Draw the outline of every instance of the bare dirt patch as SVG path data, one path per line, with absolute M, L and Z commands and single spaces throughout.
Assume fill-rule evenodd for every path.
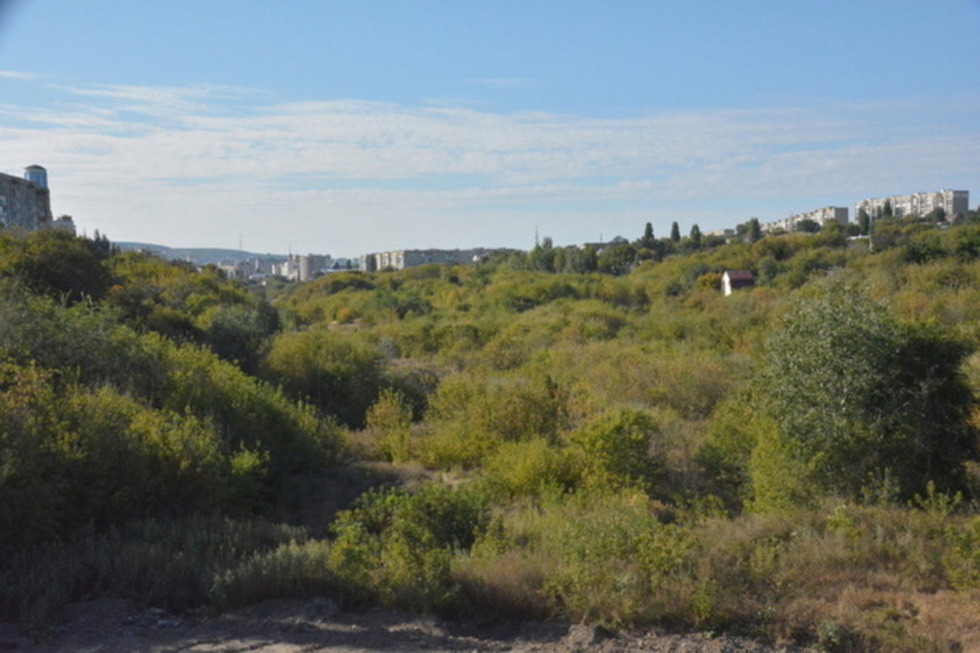
M 700 635 L 663 635 L 651 631 L 639 633 L 615 633 L 591 626 L 522 622 L 497 622 L 482 624 L 447 622 L 405 613 L 340 611 L 330 599 L 271 601 L 214 617 L 178 617 L 157 609 L 138 611 L 126 600 L 100 600 L 76 604 L 67 609 L 65 623 L 54 629 L 40 642 L 31 641 L 11 624 L 0 625 L 0 650 L 30 653 L 78 652 L 95 653 L 151 652 L 294 653 L 343 653 L 385 651 L 480 652 L 497 651 L 573 653 L 584 652 L 756 653 L 800 650 L 794 647 L 774 647 L 739 637 Z

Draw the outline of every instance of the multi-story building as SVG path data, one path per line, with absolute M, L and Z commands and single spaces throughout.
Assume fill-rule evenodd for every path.
M 403 250 L 366 254 L 361 257 L 360 262 L 361 269 L 365 271 L 377 271 L 387 269 L 401 270 L 430 263 L 443 264 L 467 264 L 476 262 L 494 253 L 506 251 L 478 248 L 467 250 L 442 250 L 438 249 L 416 250 Z
M 848 224 L 848 209 L 845 207 L 826 207 L 805 213 L 793 215 L 778 221 L 767 223 L 763 226 L 763 231 L 768 233 L 780 229 L 789 232 L 795 231 L 798 224 L 804 221 L 812 221 L 818 224 L 822 227 L 832 223 L 836 223 L 843 226 Z
M 305 256 L 299 256 L 298 267 L 298 279 L 301 281 L 309 281 L 324 273 L 324 271 L 328 270 L 332 264 L 332 258 L 328 255 L 322 255 L 310 254 Z
M 315 254 L 303 255 L 293 255 L 291 254 L 286 261 L 279 266 L 279 275 L 291 280 L 298 281 L 310 281 L 327 271 L 332 263 L 332 258 L 328 255 L 319 255 Z
M 52 224 L 52 216 L 50 204 L 50 193 L 47 183 L 47 172 L 42 166 L 33 165 L 26 168 L 23 178 L 0 173 L 0 227 L 33 231 Z
M 228 277 L 243 280 L 254 280 L 277 274 L 282 259 L 270 257 L 253 257 L 236 260 L 223 260 L 217 265 Z
M 854 209 L 855 216 L 859 215 L 860 211 L 864 210 L 872 220 L 882 216 L 885 211 L 886 204 L 890 206 L 894 216 L 901 217 L 912 215 L 924 216 L 938 209 L 942 209 L 946 216 L 967 213 L 969 203 L 969 192 L 965 190 L 953 190 L 946 189 L 934 192 L 922 192 L 909 195 L 869 199 L 863 200 L 855 204 Z

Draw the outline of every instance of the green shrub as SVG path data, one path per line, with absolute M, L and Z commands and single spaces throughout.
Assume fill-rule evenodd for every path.
M 43 630 L 65 604 L 94 596 L 119 596 L 131 598 L 143 607 L 152 606 L 178 612 L 207 605 L 216 581 L 225 578 L 244 561 L 292 540 L 303 542 L 306 536 L 301 529 L 259 521 L 234 521 L 218 517 L 198 517 L 141 521 L 109 529 L 101 533 L 83 532 L 68 540 L 23 550 L 4 559 L 0 567 L 0 616 L 18 619 L 35 633 Z
M 305 598 L 337 592 L 337 580 L 330 567 L 330 547 L 328 543 L 318 540 L 302 542 L 291 541 L 270 551 L 259 552 L 247 558 L 232 568 L 217 574 L 210 590 L 210 600 L 222 608 L 246 606 L 277 598 Z
M 148 337 L 151 347 L 167 366 L 167 380 L 155 391 L 154 400 L 173 412 L 188 411 L 211 422 L 217 430 L 227 451 L 234 452 L 243 448 L 258 454 L 268 452 L 269 481 L 278 481 L 286 474 L 317 469 L 334 462 L 341 449 L 342 439 L 340 430 L 331 420 L 320 418 L 310 406 L 289 399 L 279 390 L 246 374 L 236 366 L 219 359 L 210 351 L 189 345 L 177 345 Z
M 961 527 L 951 524 L 946 526 L 944 534 L 949 547 L 943 557 L 942 562 L 949 580 L 950 585 L 955 589 L 961 591 L 974 591 L 980 588 L 980 516 L 975 516 Z
M 696 452 L 697 463 L 707 476 L 711 493 L 721 497 L 729 508 L 739 508 L 749 492 L 749 465 L 759 431 L 766 426 L 757 420 L 747 402 L 747 396 L 721 403 L 712 415 L 707 425 L 706 436 Z
M 554 442 L 567 423 L 567 398 L 562 388 L 547 375 L 525 375 L 516 372 L 491 376 L 478 370 L 453 375 L 442 382 L 430 402 L 429 416 L 433 431 L 419 442 L 421 459 L 429 465 L 442 467 L 456 465 L 467 467 L 477 464 L 504 442 L 520 441 L 538 437 Z
M 384 384 L 381 368 L 381 355 L 376 349 L 346 335 L 324 329 L 311 329 L 311 331 L 284 333 L 275 338 L 264 364 L 264 376 L 283 387 L 291 396 L 309 401 L 348 426 L 359 428 L 363 426 L 366 412 L 375 401 Z
M 659 426 L 650 414 L 628 409 L 622 409 L 599 417 L 570 435 L 568 442 L 582 451 L 585 481 L 597 487 L 614 488 L 634 486 L 647 489 L 657 475 L 663 471 L 664 461 L 650 454 L 653 441 L 659 434 Z
M 377 601 L 388 606 L 435 612 L 447 608 L 458 589 L 450 573 L 450 561 L 455 552 L 468 550 L 489 522 L 487 498 L 473 487 L 464 486 L 458 490 L 429 484 L 413 495 L 395 491 L 370 492 L 362 496 L 351 510 L 340 514 L 333 527 L 335 538 L 330 557 L 331 566 L 348 601 Z
M 103 256 L 90 246 L 88 241 L 58 229 L 42 229 L 22 237 L 12 236 L 6 233 L 0 236 L 0 276 L 11 276 L 19 280 L 34 291 L 52 298 L 74 303 L 87 299 L 102 299 L 109 287 L 110 275 L 103 263 Z
M 510 497 L 535 496 L 555 490 L 569 490 L 580 484 L 586 465 L 584 455 L 579 451 L 553 445 L 543 438 L 534 438 L 524 441 L 503 443 L 486 460 L 483 466 L 483 472 L 490 485 Z
M 378 448 L 384 457 L 395 462 L 406 462 L 412 458 L 411 430 L 412 426 L 412 410 L 401 393 L 387 389 L 382 391 L 377 400 L 368 411 L 366 420 L 368 429 L 374 432 L 378 440 Z
M 572 619 L 614 626 L 649 618 L 650 577 L 637 553 L 644 545 L 650 534 L 658 528 L 657 522 L 641 502 L 609 496 L 602 504 L 578 513 L 559 528 L 545 544 L 561 559 L 558 568 L 545 582 L 548 593 L 565 614 Z
M 227 484 L 230 466 L 221 442 L 211 425 L 191 415 L 153 409 L 106 386 L 93 391 L 79 386 L 58 387 L 51 374 L 34 368 L 7 364 L 0 371 L 0 551 L 9 551 L 70 537 L 82 527 L 103 528 L 152 515 L 171 516 L 214 510 L 236 499 Z

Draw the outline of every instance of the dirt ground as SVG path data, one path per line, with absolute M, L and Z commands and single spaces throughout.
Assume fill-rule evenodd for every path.
M 0 651 L 31 653 L 77 652 L 81 653 L 172 652 L 348 653 L 382 651 L 478 652 L 498 651 L 574 653 L 579 652 L 761 653 L 799 651 L 791 647 L 772 647 L 750 640 L 730 636 L 692 635 L 664 635 L 653 632 L 617 634 L 595 627 L 538 623 L 504 622 L 478 625 L 440 621 L 408 614 L 385 612 L 341 612 L 329 598 L 327 599 L 271 601 L 209 619 L 179 618 L 157 609 L 137 611 L 125 600 L 100 600 L 77 604 L 68 609 L 65 621 L 40 642 L 30 640 L 14 624 L 0 624 Z

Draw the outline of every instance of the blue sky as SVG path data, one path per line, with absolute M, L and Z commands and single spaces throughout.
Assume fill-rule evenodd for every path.
M 640 235 L 647 221 L 663 236 L 675 219 L 686 232 L 695 222 L 704 230 L 733 226 L 755 216 L 766 222 L 828 205 L 850 205 L 863 198 L 943 188 L 970 189 L 972 207 L 980 190 L 980 9 L 978 0 L 591 1 L 229 0 L 0 0 L 0 171 L 16 174 L 33 162 L 48 167 L 54 212 L 72 214 L 80 230 L 105 232 L 112 240 L 152 242 L 172 246 L 226 246 L 264 252 L 317 252 L 343 256 L 399 248 L 499 246 L 529 248 L 537 231 L 561 245 Z

